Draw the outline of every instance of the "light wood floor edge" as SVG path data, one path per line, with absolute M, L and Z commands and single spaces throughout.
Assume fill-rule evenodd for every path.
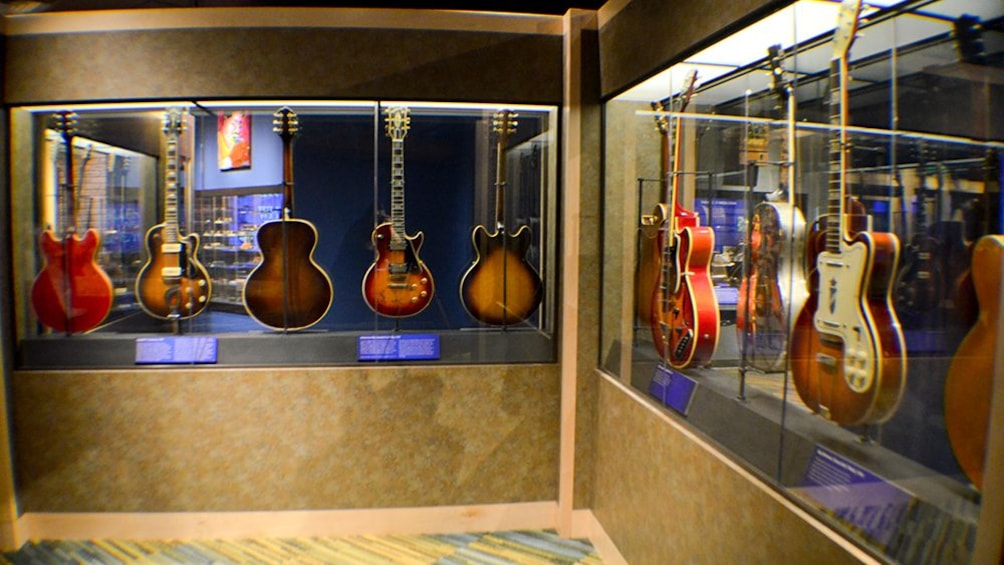
M 150 539 L 216 539 L 262 537 L 303 537 L 404 534 L 430 534 L 531 529 L 552 529 L 556 526 L 556 501 L 537 502 L 460 506 L 372 509 L 237 512 L 91 513 L 26 513 L 18 519 L 18 546 L 30 540 L 70 540 L 112 538 L 137 540 Z

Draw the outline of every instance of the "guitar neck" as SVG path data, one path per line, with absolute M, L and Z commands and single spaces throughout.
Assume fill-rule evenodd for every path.
M 496 177 L 495 185 L 496 193 L 495 212 L 496 210 L 495 223 L 496 230 L 505 231 L 505 196 L 507 164 L 507 160 L 506 151 L 504 143 L 504 135 L 500 135 L 500 138 L 497 144 Z
M 391 177 L 391 215 L 392 233 L 390 245 L 393 250 L 402 250 L 406 244 L 405 233 L 405 199 L 404 176 L 404 146 L 403 139 L 392 139 Z
M 166 144 L 165 185 L 164 208 L 164 221 L 165 227 L 163 231 L 164 243 L 172 244 L 177 243 L 179 239 L 178 216 L 178 164 L 179 160 L 178 153 L 178 136 L 176 132 L 167 134 Z
M 71 133 L 64 131 L 63 136 L 65 151 L 64 157 L 65 161 L 64 166 L 64 173 L 65 189 L 69 200 L 69 204 L 67 212 L 66 226 L 65 233 L 76 233 L 76 221 L 78 213 L 78 197 L 76 188 L 73 161 L 73 136 Z
M 846 113 L 846 88 L 847 64 L 846 55 L 831 60 L 829 79 L 830 124 L 835 129 L 830 133 L 829 153 L 828 222 L 826 232 L 826 249 L 830 252 L 839 253 L 841 239 L 847 237 L 847 221 L 844 216 L 845 209 L 847 150 Z
M 292 135 L 285 135 L 283 138 L 283 203 L 282 218 L 293 217 L 294 205 L 294 191 L 293 166 L 292 143 Z

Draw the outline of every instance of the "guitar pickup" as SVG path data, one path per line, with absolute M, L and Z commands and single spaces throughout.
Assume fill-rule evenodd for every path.
M 693 331 L 688 329 L 682 337 L 674 350 L 674 353 L 677 358 L 684 356 L 685 352 L 689 345 L 692 339 L 693 335 Z
M 845 265 L 845 263 L 841 261 L 829 260 L 825 260 L 827 261 L 823 261 L 823 264 L 830 267 L 843 268 Z
M 817 363 L 830 368 L 835 368 L 837 364 L 836 362 L 836 358 L 830 355 L 825 354 L 821 353 L 816 353 L 816 359 Z
M 388 265 L 388 272 L 392 275 L 396 275 L 407 274 L 409 271 L 409 267 L 407 263 L 396 264 L 392 263 Z
M 180 278 L 182 275 L 182 267 L 165 267 L 161 269 L 161 273 L 163 278 Z
M 181 253 L 182 249 L 182 243 L 162 243 L 161 246 L 161 252 L 164 253 L 174 254 Z

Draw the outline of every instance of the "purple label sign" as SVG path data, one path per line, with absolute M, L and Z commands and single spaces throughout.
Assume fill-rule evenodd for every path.
M 684 415 L 688 414 L 697 386 L 697 382 L 689 377 L 661 364 L 657 366 L 649 387 L 649 392 L 669 407 Z
M 824 448 L 817 446 L 808 466 L 800 488 L 796 489 L 830 511 L 841 520 L 859 529 L 883 548 L 887 546 L 896 532 L 913 498 L 909 493 L 862 467 Z
M 147 338 L 137 338 L 136 343 L 135 364 L 211 364 L 217 362 L 217 337 L 175 336 L 169 337 Z
M 357 344 L 357 360 L 362 361 L 390 361 L 413 360 L 435 360 L 440 358 L 440 347 L 439 336 L 434 334 L 405 334 L 403 335 L 371 335 L 359 336 Z

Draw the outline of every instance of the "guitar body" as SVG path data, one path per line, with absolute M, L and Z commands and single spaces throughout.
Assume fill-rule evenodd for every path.
M 147 260 L 137 277 L 135 292 L 140 305 L 147 314 L 160 319 L 187 319 L 198 315 L 208 306 L 211 295 L 211 280 L 207 271 L 197 258 L 199 243 L 198 235 L 192 234 L 179 238 L 177 252 L 165 252 L 164 234 L 165 224 L 160 224 L 149 229 L 146 235 Z
M 891 417 L 898 405 L 905 387 L 906 363 L 904 339 L 890 298 L 899 251 L 898 239 L 890 233 L 860 232 L 849 243 L 841 240 L 839 253 L 821 251 L 815 258 L 815 272 L 811 274 L 811 293 L 795 322 L 791 338 L 790 357 L 793 380 L 800 398 L 812 410 L 841 425 L 880 423 Z
M 783 368 L 787 351 L 787 338 L 792 326 L 792 318 L 800 311 L 808 296 L 804 274 L 805 224 L 804 218 L 798 208 L 784 203 L 764 203 L 755 206 L 751 222 L 750 244 L 751 254 L 751 274 L 741 282 L 737 306 L 737 318 L 738 344 L 752 367 L 767 371 L 777 370 Z
M 106 317 L 110 311 L 113 299 L 113 287 L 110 279 L 95 260 L 97 251 L 100 246 L 100 237 L 95 230 L 89 228 L 81 239 L 75 232 L 59 241 L 50 230 L 43 232 L 40 238 L 40 247 L 45 265 L 34 280 L 31 291 L 31 303 L 36 315 L 41 323 L 55 330 L 70 333 L 85 332 L 98 326 Z
M 714 249 L 714 232 L 711 228 L 697 226 L 697 215 L 678 207 L 677 223 L 683 228 L 672 234 L 667 226 L 659 234 L 659 248 L 664 250 L 661 267 L 652 297 L 650 326 L 657 351 L 673 368 L 680 369 L 693 365 L 701 366 L 710 363 L 718 342 L 720 318 L 709 269 Z
M 302 219 L 286 218 L 263 223 L 258 229 L 256 236 L 262 259 L 247 278 L 243 292 L 243 301 L 250 316 L 263 325 L 279 330 L 298 330 L 308 328 L 322 319 L 329 309 L 333 298 L 332 284 L 327 274 L 313 259 L 313 253 L 317 243 L 317 232 L 312 223 Z
M 538 308 L 542 296 L 542 283 L 537 273 L 525 258 L 531 243 L 531 232 L 527 226 L 523 226 L 513 235 L 500 230 L 490 235 L 484 227 L 479 225 L 472 231 L 472 241 L 477 254 L 476 260 L 462 277 L 460 289 L 462 304 L 473 317 L 488 324 L 503 326 L 524 321 Z
M 371 238 L 375 249 L 375 260 L 368 269 L 363 279 L 362 292 L 367 305 L 376 313 L 389 317 L 408 317 L 420 313 L 431 303 L 434 293 L 434 287 L 432 275 L 418 254 L 425 236 L 421 231 L 413 236 L 401 234 L 405 244 L 402 249 L 393 249 L 391 243 L 393 234 L 390 221 L 376 226 Z
M 906 251 L 907 258 L 903 265 L 895 282 L 895 305 L 896 313 L 907 327 L 922 327 L 939 309 L 945 289 L 943 287 L 943 275 L 940 262 L 937 258 L 940 254 L 940 245 L 938 240 L 925 234 L 918 234 L 913 237 Z
M 996 345 L 998 340 L 997 321 L 1000 315 L 1001 272 L 1004 267 L 1004 236 L 993 235 L 980 238 L 973 248 L 971 278 L 980 309 L 977 320 L 956 351 L 946 377 L 945 392 L 945 415 L 947 432 L 953 453 L 966 475 L 977 488 L 982 488 L 986 445 L 988 431 Z

